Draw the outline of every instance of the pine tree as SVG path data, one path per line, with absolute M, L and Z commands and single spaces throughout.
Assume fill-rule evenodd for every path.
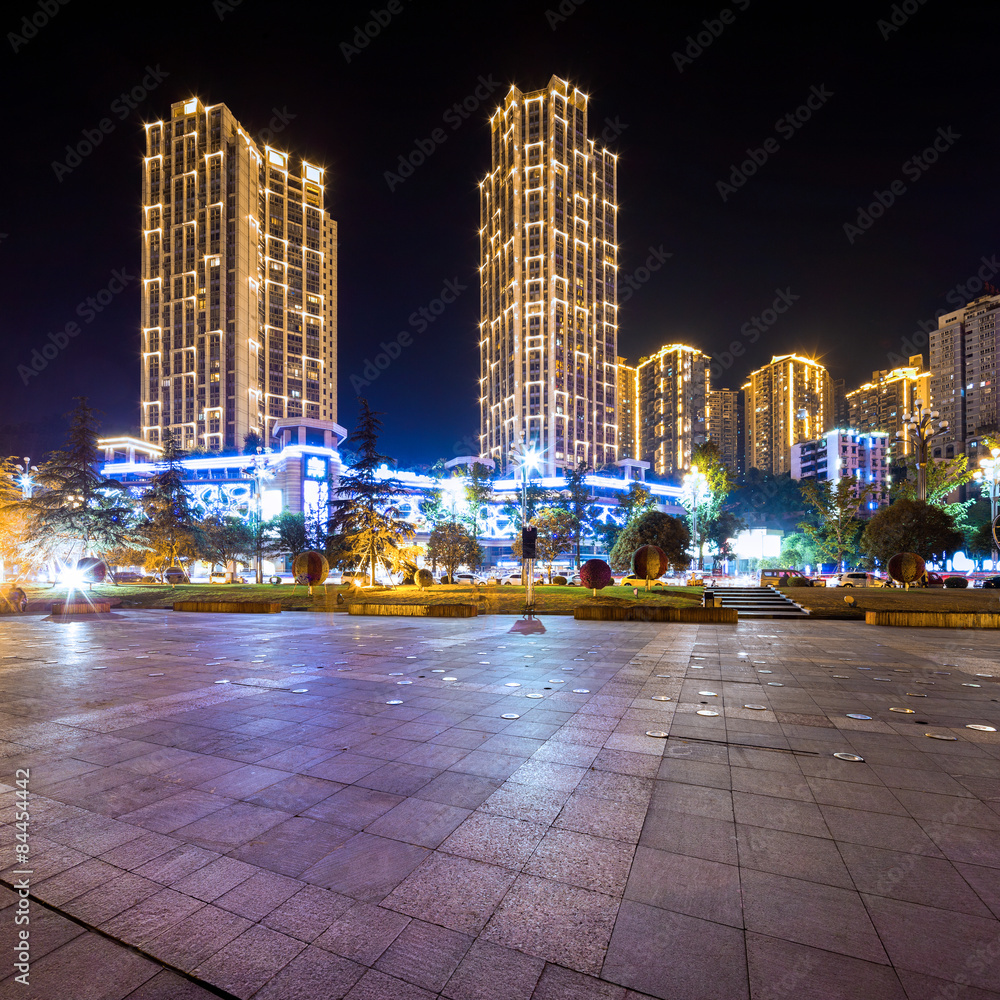
M 379 413 L 371 410 L 366 398 L 359 398 L 361 410 L 357 425 L 348 442 L 357 451 L 354 466 L 342 475 L 329 503 L 331 529 L 343 536 L 343 546 L 349 550 L 357 567 L 367 567 L 370 585 L 374 587 L 376 565 L 392 563 L 397 550 L 413 536 L 413 529 L 400 515 L 396 499 L 405 492 L 398 480 L 377 476 L 379 466 L 395 461 L 379 453 L 377 444 L 382 425 Z
M 141 532 L 152 553 L 155 562 L 162 570 L 177 565 L 180 558 L 192 559 L 196 557 L 200 546 L 199 529 L 183 479 L 180 453 L 172 436 L 165 439 L 161 461 L 165 467 L 154 476 L 141 500 L 145 518 L 141 526 Z

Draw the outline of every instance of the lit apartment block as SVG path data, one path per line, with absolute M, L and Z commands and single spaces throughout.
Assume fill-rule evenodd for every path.
M 638 409 L 638 392 L 637 369 L 628 365 L 624 358 L 618 357 L 617 362 L 617 385 L 619 421 L 619 460 L 625 458 L 638 459 L 637 425 L 636 420 Z
M 660 475 L 678 474 L 690 469 L 693 449 L 706 441 L 708 436 L 708 399 L 710 387 L 710 356 L 690 346 L 674 344 L 665 346 L 654 355 L 637 362 L 638 402 L 636 422 L 638 441 L 638 458 L 650 462 L 654 472 Z
M 588 136 L 588 96 L 566 81 L 553 76 L 545 89 L 526 93 L 513 86 L 491 118 L 492 171 L 480 182 L 481 376 L 481 451 L 506 470 L 511 448 L 523 438 L 540 450 L 542 475 L 555 475 L 584 461 L 596 467 L 619 458 L 618 413 L 616 390 L 617 325 L 616 156 Z
M 934 458 L 948 458 L 966 454 L 973 466 L 979 457 L 987 457 L 989 453 L 982 440 L 982 434 L 996 436 L 1000 431 L 1000 415 L 997 403 L 997 365 L 998 339 L 997 316 L 1000 311 L 1000 294 L 980 297 L 959 310 L 938 317 L 938 329 L 930 332 L 931 405 L 949 425 L 947 432 L 934 440 L 931 453 Z
M 833 423 L 833 399 L 832 382 L 826 368 L 814 360 L 793 354 L 774 357 L 770 363 L 752 373 L 744 387 L 745 469 L 754 468 L 777 475 L 789 472 L 791 468 L 791 447 L 801 441 L 814 440 L 831 428 Z
M 711 389 L 708 394 L 708 439 L 716 445 L 722 462 L 726 469 L 734 475 L 743 471 L 743 447 L 742 407 L 741 392 L 737 390 L 723 389 Z
M 171 105 L 171 119 L 146 125 L 147 152 L 143 163 L 142 336 L 141 406 L 143 440 L 158 445 L 169 432 L 185 448 L 201 447 L 216 451 L 243 448 L 245 434 L 254 432 L 270 445 L 275 422 L 291 419 L 321 435 L 336 421 L 336 371 L 337 227 L 324 208 L 324 169 L 253 139 L 225 105 L 205 106 L 197 97 Z
M 908 358 L 909 364 L 890 370 L 873 371 L 871 381 L 847 394 L 850 427 L 858 431 L 887 433 L 894 458 L 902 458 L 909 455 L 913 447 L 909 436 L 897 440 L 896 431 L 903 428 L 903 415 L 912 412 L 919 405 L 930 406 L 930 371 L 923 371 L 923 355 L 915 355 Z
M 877 507 L 888 503 L 889 478 L 888 467 L 889 448 L 893 437 L 884 433 L 865 433 L 854 430 L 835 429 L 815 440 L 796 443 L 791 449 L 791 478 L 796 480 L 813 479 L 836 482 L 844 477 L 851 477 L 861 484 L 875 484 L 875 490 L 867 508 L 869 512 Z

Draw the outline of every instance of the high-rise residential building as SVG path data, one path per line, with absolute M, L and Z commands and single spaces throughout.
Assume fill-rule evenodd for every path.
M 625 458 L 634 459 L 638 458 L 637 424 L 636 419 L 638 411 L 638 390 L 637 369 L 627 364 L 626 358 L 617 357 L 617 385 L 619 424 L 618 430 L 619 446 L 619 460 Z
M 981 296 L 962 308 L 938 318 L 938 329 L 930 332 L 931 405 L 949 425 L 946 433 L 934 439 L 931 452 L 934 458 L 948 458 L 968 454 L 971 464 L 990 453 L 981 440 L 984 434 L 996 436 L 1000 430 L 1000 415 L 997 402 L 998 355 L 1000 330 L 996 321 L 1000 305 L 1000 294 Z
M 833 379 L 832 383 L 833 419 L 834 427 L 849 427 L 849 407 L 847 399 L 846 379 Z
M 584 461 L 596 467 L 619 459 L 619 413 L 617 393 L 617 271 L 616 200 L 617 157 L 588 135 L 588 96 L 570 83 L 553 75 L 545 89 L 525 93 L 513 86 L 491 117 L 491 171 L 480 183 L 481 378 L 480 383 L 481 429 L 480 451 L 506 469 L 512 447 L 524 439 L 541 452 L 541 473 L 553 476 Z
M 903 429 L 903 415 L 913 412 L 918 405 L 930 406 L 930 371 L 923 371 L 923 357 L 919 354 L 908 357 L 908 365 L 889 370 L 873 371 L 871 380 L 847 394 L 850 428 L 864 432 L 883 432 L 888 434 L 891 456 L 896 459 L 904 458 L 911 453 L 913 446 L 909 436 L 897 439 L 896 431 Z
M 860 484 L 874 484 L 875 489 L 864 513 L 869 513 L 877 507 L 888 503 L 889 478 L 888 459 L 892 436 L 885 433 L 867 433 L 839 428 L 830 431 L 818 439 L 795 443 L 791 449 L 791 479 L 814 479 L 836 482 L 845 477 L 853 478 Z
M 185 448 L 200 447 L 217 451 L 243 448 L 245 435 L 255 433 L 269 446 L 276 423 L 291 420 L 321 438 L 337 418 L 337 228 L 324 206 L 324 168 L 272 147 L 250 135 L 224 104 L 206 105 L 195 97 L 172 104 L 170 120 L 147 123 L 142 189 L 143 206 L 141 427 L 143 440 L 159 445 L 169 433 Z
M 654 472 L 660 475 L 673 475 L 690 469 L 693 449 L 706 441 L 708 436 L 708 399 L 710 388 L 710 357 L 699 350 L 685 345 L 673 344 L 665 346 L 649 358 L 641 359 L 637 365 L 638 401 L 636 422 L 638 442 L 638 458 L 650 462 Z
M 742 393 L 738 390 L 724 389 L 710 389 L 708 396 L 708 439 L 716 445 L 723 465 L 735 476 L 743 471 L 743 460 L 744 456 L 743 433 Z
M 745 469 L 755 468 L 776 475 L 791 472 L 791 447 L 798 442 L 816 439 L 834 426 L 832 381 L 825 367 L 813 359 L 790 354 L 771 358 L 772 362 L 751 373 L 744 387 Z

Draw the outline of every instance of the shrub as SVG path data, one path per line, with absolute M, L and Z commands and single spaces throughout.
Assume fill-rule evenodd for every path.
M 568 578 L 564 576 L 554 576 L 552 579 L 552 584 L 555 585 L 564 586 L 568 585 Z
M 594 597 L 598 590 L 608 586 L 612 582 L 613 578 L 610 566 L 604 560 L 592 559 L 583 563 L 579 570 L 582 584 L 592 590 Z
M 787 586 L 792 587 L 806 587 L 811 586 L 811 581 L 805 577 L 797 576 L 788 577 Z
M 960 589 L 967 588 L 970 582 L 965 577 L 955 576 L 945 578 L 944 583 L 944 587 L 952 589 Z
M 445 585 L 449 584 L 452 582 L 450 578 L 445 573 L 440 579 L 440 584 Z
M 434 580 L 431 571 L 423 568 L 417 570 L 414 576 L 414 581 L 417 587 L 421 590 L 433 585 Z

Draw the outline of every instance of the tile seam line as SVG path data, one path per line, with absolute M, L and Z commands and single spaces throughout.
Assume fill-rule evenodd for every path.
M 167 962 L 138 946 L 130 944 L 56 906 L 46 902 L 30 892 L 27 898 L 34 903 L 92 933 L 152 962 L 161 969 L 175 974 L 223 1000 L 241 1000 L 238 996 L 222 988 L 210 983 Z M 0 877 L 0 885 L 17 893 L 15 886 L 4 878 Z

